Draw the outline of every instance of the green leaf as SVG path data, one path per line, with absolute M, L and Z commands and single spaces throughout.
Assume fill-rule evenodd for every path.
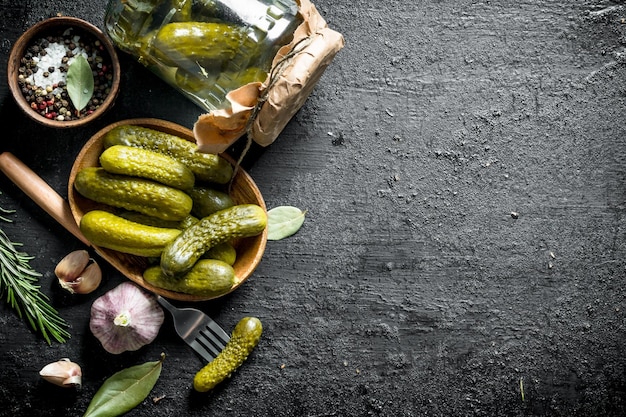
M 67 92 L 75 108 L 80 111 L 87 105 L 93 94 L 94 90 L 94 79 L 92 70 L 86 58 L 82 55 L 77 55 L 69 67 L 67 73 Z
M 116 373 L 106 380 L 93 397 L 83 417 L 115 417 L 124 414 L 138 405 L 147 397 L 159 378 L 165 356 L 164 353 L 159 361 L 149 362 L 122 370 Z
M 304 222 L 306 212 L 292 206 L 279 206 L 268 211 L 268 240 L 280 240 L 295 234 L 300 229 Z

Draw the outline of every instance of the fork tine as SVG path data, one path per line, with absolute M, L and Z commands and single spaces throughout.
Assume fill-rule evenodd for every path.
M 220 347 L 216 341 L 210 337 L 202 333 L 199 333 L 195 340 L 196 341 L 204 346 L 208 351 L 212 352 L 213 356 L 216 357 L 223 349 L 223 347 Z
M 206 331 L 211 333 L 213 335 L 221 342 L 225 345 L 230 339 L 230 337 L 216 322 L 212 321 L 211 321 L 206 324 L 207 329 Z M 224 347 L 223 345 L 222 348 Z
M 169 310 L 173 317 L 175 330 L 184 341 L 201 357 L 209 363 L 223 350 L 230 339 L 230 337 L 213 319 L 200 310 L 189 308 L 178 309 L 160 296 L 156 298 L 162 306 Z
M 220 340 L 209 333 L 203 331 L 198 334 L 196 338 L 202 343 L 207 346 L 208 349 L 214 351 L 218 353 L 222 351 L 225 347 L 225 343 Z
M 211 351 L 207 350 L 207 347 L 203 344 L 196 338 L 192 341 L 187 343 L 191 348 L 207 362 L 211 362 L 215 358 L 219 352 L 215 353 L 210 352 L 215 352 L 214 347 Z

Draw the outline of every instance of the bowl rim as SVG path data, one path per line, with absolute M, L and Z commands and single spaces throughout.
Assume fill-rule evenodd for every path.
M 104 32 L 91 23 L 80 18 L 68 16 L 57 16 L 44 19 L 29 27 L 25 32 L 20 35 L 11 48 L 8 59 L 7 68 L 7 77 L 10 91 L 16 103 L 29 118 L 45 126 L 65 129 L 75 127 L 82 126 L 99 117 L 112 107 L 118 95 L 121 81 L 121 71 L 119 59 L 114 45 Z M 64 26 L 78 28 L 87 32 L 96 37 L 104 46 L 111 60 L 113 78 L 110 92 L 107 97 L 93 113 L 83 118 L 69 121 L 61 121 L 48 119 L 33 111 L 28 104 L 21 91 L 18 81 L 18 69 L 22 58 L 31 41 L 39 34 L 56 27 Z
M 142 257 L 127 255 L 113 250 L 92 245 L 95 251 L 121 273 L 136 284 L 151 292 L 167 298 L 182 301 L 207 301 L 223 297 L 233 292 L 249 279 L 260 263 L 264 254 L 267 242 L 268 231 L 267 226 L 261 234 L 240 240 L 238 248 L 253 249 L 253 254 L 248 265 L 240 270 L 236 266 L 236 271 L 240 271 L 241 275 L 237 274 L 235 283 L 228 292 L 215 296 L 206 296 L 183 293 L 156 287 L 147 282 L 140 276 L 126 274 L 120 268 L 120 257 L 126 257 L 132 261 Z M 72 166 L 68 181 L 68 200 L 71 212 L 75 222 L 79 225 L 83 214 L 84 208 L 79 200 L 84 198 L 73 189 L 73 180 L 80 169 L 86 166 L 83 162 L 88 158 L 93 158 L 102 147 L 102 137 L 113 128 L 123 125 L 133 125 L 146 127 L 176 135 L 187 140 L 194 141 L 193 131 L 176 123 L 154 118 L 135 118 L 118 121 L 108 125 L 92 135 L 79 152 Z M 256 199 L 255 203 L 267 211 L 267 206 L 261 193 L 253 179 L 242 167 L 238 167 L 235 174 L 239 179 L 249 186 Z M 235 160 L 226 153 L 219 154 L 235 166 Z

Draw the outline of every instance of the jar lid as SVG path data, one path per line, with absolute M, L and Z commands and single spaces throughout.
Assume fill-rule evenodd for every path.
M 303 21 L 294 32 L 293 40 L 279 50 L 274 59 L 270 73 L 264 83 L 251 83 L 229 93 L 226 98 L 230 104 L 229 108 L 217 110 L 201 115 L 196 122 L 193 129 L 199 152 L 222 153 L 241 136 L 248 132 L 249 137 L 261 146 L 267 146 L 275 140 L 296 112 L 301 108 L 317 82 L 344 44 L 343 35 L 329 28 L 313 4 L 308 0 L 297 1 Z

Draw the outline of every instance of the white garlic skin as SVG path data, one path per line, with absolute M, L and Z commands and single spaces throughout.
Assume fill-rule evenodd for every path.
M 102 272 L 98 264 L 91 258 L 86 250 L 78 250 L 72 252 L 63 258 L 57 265 L 55 272 L 61 287 L 73 294 L 89 294 L 99 287 L 102 280 Z
M 82 384 L 82 371 L 80 366 L 66 358 L 60 360 L 44 366 L 39 373 L 43 379 L 55 385 L 66 388 L 78 387 L 79 389 Z
M 164 312 L 154 297 L 130 282 L 124 282 L 94 301 L 91 308 L 90 329 L 94 336 L 99 340 L 106 351 L 113 354 L 118 354 L 128 351 L 135 351 L 152 342 L 156 337 L 164 320 Z M 120 315 L 124 315 L 124 320 L 120 320 Z

